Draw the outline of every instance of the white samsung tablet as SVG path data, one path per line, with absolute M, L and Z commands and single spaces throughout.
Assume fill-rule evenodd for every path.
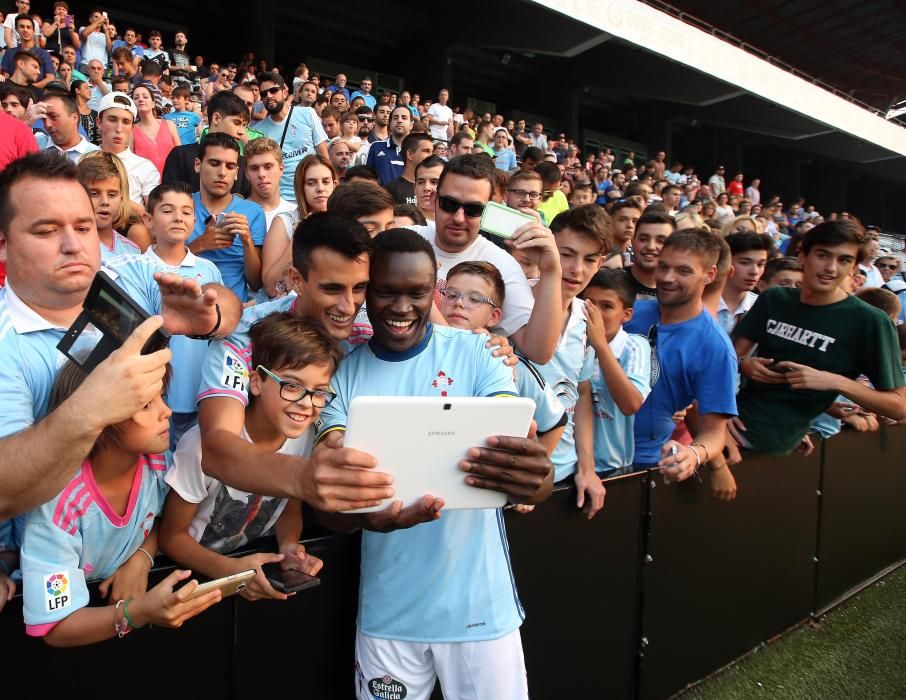
M 359 396 L 352 400 L 348 416 L 344 445 L 374 455 L 377 459 L 377 470 L 393 474 L 395 495 L 378 506 L 348 512 L 363 513 L 381 510 L 400 499 L 406 507 L 428 494 L 445 500 L 445 509 L 498 508 L 506 503 L 505 493 L 468 486 L 464 480 L 467 475 L 458 466 L 471 447 L 485 446 L 488 438 L 496 435 L 526 437 L 536 406 L 531 399 L 516 397 L 485 398 L 469 397 L 377 397 Z

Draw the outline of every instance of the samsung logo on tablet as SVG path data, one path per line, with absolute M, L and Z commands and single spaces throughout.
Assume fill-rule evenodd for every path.
M 447 437 L 455 435 L 455 431 L 428 431 L 428 436 L 441 437 Z

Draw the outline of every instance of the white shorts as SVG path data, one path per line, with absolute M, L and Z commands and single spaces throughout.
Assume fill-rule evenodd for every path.
M 445 700 L 526 700 L 528 696 L 527 680 L 520 633 L 518 629 L 495 640 L 453 643 L 424 643 L 379 639 L 356 632 L 356 691 L 358 700 L 389 700 L 401 698 L 408 700 L 429 700 L 436 681 L 439 677 Z

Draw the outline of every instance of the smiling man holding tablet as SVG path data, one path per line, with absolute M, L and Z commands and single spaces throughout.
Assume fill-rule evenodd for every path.
M 356 657 L 358 697 L 364 700 L 389 683 L 405 689 L 407 699 L 420 700 L 429 698 L 437 676 L 448 697 L 527 698 L 527 683 L 519 631 L 524 615 L 513 581 L 501 509 L 458 510 L 442 513 L 443 501 L 428 494 L 417 503 L 403 508 L 401 501 L 378 513 L 324 517 L 339 529 L 364 527 Z M 357 396 L 424 396 L 471 397 L 516 396 L 512 371 L 485 349 L 485 337 L 428 323 L 437 272 L 433 247 L 415 232 L 394 228 L 375 237 L 366 304 L 375 335 L 370 342 L 354 350 L 341 365 L 332 383 L 338 397 L 321 413 L 320 449 L 335 449 L 340 441 L 331 434 L 345 430 L 350 402 Z M 532 438 L 491 438 L 489 448 L 472 448 L 462 466 L 468 484 L 505 493 L 512 503 L 538 503 L 550 495 L 553 469 L 543 446 Z

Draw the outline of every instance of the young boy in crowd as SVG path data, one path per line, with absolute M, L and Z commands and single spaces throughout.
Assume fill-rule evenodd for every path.
M 188 87 L 181 85 L 173 88 L 171 95 L 174 110 L 164 115 L 164 119 L 173 122 L 179 135 L 181 145 L 194 143 L 201 133 L 202 127 L 202 120 L 200 115 L 191 109 L 191 94 Z
M 798 288 L 802 286 L 803 267 L 795 257 L 778 257 L 767 260 L 763 273 L 757 284 L 757 288 L 760 293 L 771 287 Z
M 718 307 L 717 318 L 719 324 L 727 333 L 731 333 L 739 319 L 752 307 L 758 297 L 754 292 L 761 277 L 774 242 L 765 235 L 745 232 L 728 234 L 725 239 L 730 248 L 732 259 L 732 271 L 726 281 Z
M 625 270 L 603 269 L 594 275 L 581 296 L 585 300 L 586 324 L 588 343 L 594 350 L 597 360 L 591 379 L 591 388 L 594 413 L 593 441 L 596 472 L 604 476 L 619 474 L 632 465 L 634 453 L 634 418 L 650 392 L 651 350 L 647 340 L 641 336 L 627 333 L 621 326 L 631 320 L 636 294 Z
M 441 292 L 440 310 L 449 326 L 469 331 L 483 330 L 496 326 L 500 320 L 505 293 L 505 285 L 501 273 L 493 264 L 482 261 L 460 262 L 448 271 L 446 288 Z M 536 405 L 535 419 L 538 425 L 538 436 L 550 456 L 561 439 L 567 419 L 563 406 L 554 395 L 550 386 L 546 384 L 538 368 L 526 358 L 519 356 L 519 363 L 516 367 L 516 382 L 520 395 L 534 400 Z
M 258 575 L 241 594 L 249 600 L 268 598 L 284 600 L 288 597 L 272 588 L 260 566 L 279 561 L 283 567 L 314 575 L 322 566 L 321 560 L 307 553 L 299 541 L 302 529 L 301 501 L 246 493 L 203 474 L 200 428 L 194 426 L 181 440 L 166 479 L 171 488 L 161 525 L 160 546 L 168 556 L 214 579 L 256 567 Z M 334 395 L 328 384 L 342 357 L 339 346 L 318 323 L 279 311 L 263 318 L 251 327 L 251 370 L 247 379 L 249 395 L 242 438 L 261 450 L 295 456 L 307 456 L 312 448 L 314 423 Z M 228 556 L 232 551 L 274 531 L 280 554 L 258 553 L 236 559 Z
M 632 261 L 632 251 L 631 241 L 638 222 L 643 212 L 636 200 L 629 198 L 619 198 L 609 206 L 610 224 L 613 239 L 612 248 L 609 252 L 609 256 L 605 262 L 603 267 L 614 268 L 622 268 L 629 267 Z
M 195 211 L 193 194 L 188 183 L 175 182 L 158 185 L 149 195 L 148 206 L 144 220 L 156 242 L 146 250 L 145 256 L 167 267 L 169 271 L 184 277 L 197 280 L 200 285 L 211 283 L 223 284 L 222 276 L 216 265 L 210 261 L 195 255 L 187 248 L 186 241 L 194 227 Z M 173 353 L 171 367 L 173 374 L 166 400 L 172 411 L 170 449 L 174 449 L 181 436 L 197 421 L 196 392 L 201 379 L 201 370 L 208 343 L 204 340 L 179 335 L 171 337 L 169 346 Z
M 542 375 L 566 409 L 569 419 L 560 442 L 551 457 L 555 471 L 554 482 L 573 476 L 578 490 L 577 506 L 584 509 L 590 519 L 603 505 L 605 489 L 595 471 L 592 428 L 593 412 L 590 383 L 595 363 L 594 352 L 587 341 L 585 302 L 577 298 L 600 267 L 604 254 L 612 242 L 607 214 L 597 205 L 587 205 L 560 213 L 551 224 L 560 256 L 562 307 L 561 316 L 555 320 L 563 330 L 553 357 L 549 362 L 538 367 Z
M 592 183 L 588 182 L 580 182 L 575 184 L 572 194 L 569 200 L 571 207 L 577 207 L 595 203 L 596 199 Z

